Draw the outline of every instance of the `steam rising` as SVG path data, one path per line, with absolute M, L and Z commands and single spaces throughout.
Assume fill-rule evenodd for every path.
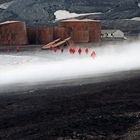
M 71 53 L 70 55 L 67 49 L 62 55 L 61 52 L 53 53 L 55 52 L 40 52 L 32 54 L 28 53 L 28 55 L 18 54 L 6 55 L 8 54 L 1 54 L 0 57 L 0 86 L 18 83 L 25 83 L 50 82 L 58 80 L 74 79 L 88 76 L 89 77 L 93 77 L 99 75 L 104 75 L 108 73 L 131 70 L 140 69 L 140 42 L 139 42 L 134 43 L 121 45 L 112 45 L 104 47 L 91 48 L 90 51 L 95 50 L 97 54 L 96 58 L 92 58 L 90 55 L 91 51 L 88 55 L 84 54 L 80 56 L 77 54 L 72 55 Z

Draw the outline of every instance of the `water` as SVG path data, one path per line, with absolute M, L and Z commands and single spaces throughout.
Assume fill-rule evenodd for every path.
M 65 50 L 63 54 L 59 51 L 59 52 L 44 51 L 38 52 L 39 51 L 31 52 L 24 52 L 8 54 L 8 53 L 0 55 L 0 87 L 7 85 L 10 85 L 19 83 L 24 84 L 24 83 L 28 84 L 42 82 L 50 82 L 62 80 L 72 79 L 76 79 L 84 77 L 91 77 L 109 74 L 109 73 L 125 71 L 136 70 L 140 69 L 140 42 L 135 42 L 135 43 L 116 45 L 108 45 L 103 47 L 99 47 L 91 48 L 89 54 L 82 53 L 84 54 L 80 55 L 77 53 L 73 55 L 74 54 L 69 54 L 69 50 Z M 90 55 L 93 50 L 95 50 L 97 54 L 96 58 L 92 58 Z

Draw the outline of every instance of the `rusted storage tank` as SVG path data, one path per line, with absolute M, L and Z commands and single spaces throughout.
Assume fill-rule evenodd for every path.
M 52 41 L 53 41 L 53 27 L 29 27 L 28 26 L 27 31 L 29 42 L 29 44 L 46 44 Z
M 28 43 L 26 28 L 26 26 L 24 22 L 18 21 L 8 21 L 6 22 L 0 23 L 0 45 L 24 45 Z
M 41 44 L 46 44 L 52 41 L 53 41 L 53 27 L 39 27 L 38 30 L 38 37 L 37 35 L 38 39 L 38 43 Z
M 88 20 L 89 32 L 89 42 L 100 42 L 101 38 L 101 22 L 97 20 Z
M 29 44 L 37 44 L 38 43 L 37 39 L 37 35 L 38 29 L 34 27 L 27 27 L 27 33 Z
M 74 42 L 99 42 L 101 37 L 100 34 L 101 36 L 101 22 L 99 21 L 86 19 L 82 20 L 73 19 L 69 20 L 65 20 L 61 22 L 59 26 L 61 27 L 65 27 L 67 29 L 71 30 L 71 36 Z
M 68 30 L 68 28 L 56 26 L 55 28 L 54 26 L 54 40 L 59 38 L 64 39 L 68 38 L 71 34 L 70 30 Z

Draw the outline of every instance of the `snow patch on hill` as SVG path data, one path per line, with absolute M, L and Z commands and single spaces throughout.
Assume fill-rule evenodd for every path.
M 60 20 L 64 19 L 73 18 L 80 16 L 89 15 L 97 14 L 101 14 L 101 12 L 93 13 L 85 13 L 83 14 L 71 13 L 69 11 L 63 10 L 59 10 L 55 12 L 54 15 L 56 16 L 56 20 Z
M 140 21 L 140 17 L 135 17 L 130 20 Z
M 0 9 L 7 9 L 13 2 L 12 0 L 11 2 L 7 2 L 0 5 Z

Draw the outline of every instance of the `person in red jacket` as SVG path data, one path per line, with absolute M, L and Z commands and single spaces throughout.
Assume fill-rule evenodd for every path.
M 88 48 L 85 48 L 85 53 L 88 54 L 89 50 Z
M 75 48 L 70 48 L 69 51 L 72 55 L 73 54 L 75 53 Z
M 94 51 L 93 52 L 92 50 L 91 57 L 95 57 L 96 56 L 96 52 Z
M 64 51 L 64 48 L 61 48 L 61 53 L 65 52 Z
M 80 54 L 82 53 L 82 49 L 80 47 L 78 50 L 79 55 Z
M 20 52 L 21 50 L 21 48 L 20 47 L 16 47 L 16 52 Z

